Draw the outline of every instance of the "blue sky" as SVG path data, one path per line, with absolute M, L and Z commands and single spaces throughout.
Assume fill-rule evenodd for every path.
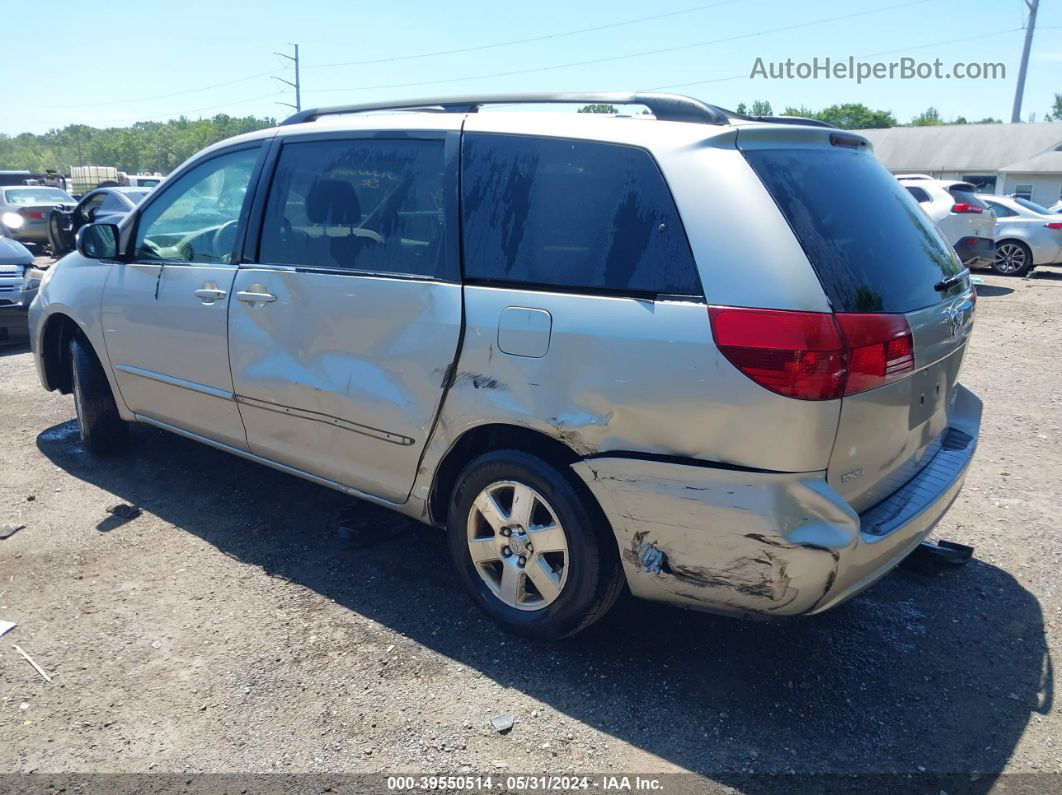
M 5 81 L 0 97 L 0 133 L 38 132 L 76 122 L 99 126 L 125 125 L 135 121 L 228 114 L 287 115 L 277 101 L 295 102 L 291 90 L 268 75 L 294 79 L 288 63 L 272 53 L 295 40 L 302 46 L 303 107 L 380 99 L 497 91 L 638 90 L 662 87 L 729 107 L 756 99 L 768 99 L 778 113 L 787 105 L 817 108 L 849 100 L 892 111 L 904 122 L 932 104 L 945 116 L 1009 118 L 1023 34 L 1023 0 L 849 0 L 843 3 L 782 0 L 663 0 L 650 4 L 628 0 L 538 0 L 528 3 L 470 0 L 457 4 L 423 0 L 365 3 L 336 0 L 138 0 L 111 0 L 105 7 L 68 3 L 12 3 L 4 10 L 5 42 Z M 1004 62 L 1007 80 L 882 80 L 863 83 L 833 80 L 768 81 L 748 78 L 754 61 L 851 57 L 886 61 L 908 56 L 922 60 Z M 1062 3 L 1043 1 L 1039 16 L 1022 113 L 1041 118 L 1062 86 Z M 472 51 L 413 58 L 404 57 L 474 47 Z M 553 35 L 605 25 L 613 27 L 568 35 Z M 538 39 L 499 47 L 486 46 L 519 39 Z

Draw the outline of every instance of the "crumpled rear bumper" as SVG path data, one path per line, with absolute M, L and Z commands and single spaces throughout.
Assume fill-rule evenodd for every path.
M 780 473 L 711 466 L 649 458 L 600 456 L 577 462 L 573 468 L 596 496 L 615 533 L 629 587 L 635 596 L 723 614 L 769 616 L 787 616 L 819 613 L 849 599 L 887 573 L 921 542 L 951 505 L 960 490 L 979 435 L 981 400 L 959 385 L 946 444 L 918 475 L 880 504 L 859 515 L 826 481 L 824 472 Z

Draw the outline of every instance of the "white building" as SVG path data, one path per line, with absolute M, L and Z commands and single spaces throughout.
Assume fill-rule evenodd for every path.
M 1062 123 L 1018 123 L 1014 124 L 976 124 L 858 130 L 873 143 L 876 155 L 892 173 L 920 173 L 936 177 L 961 179 L 977 185 L 983 192 L 1004 195 L 1015 194 L 1049 207 L 1062 198 Z

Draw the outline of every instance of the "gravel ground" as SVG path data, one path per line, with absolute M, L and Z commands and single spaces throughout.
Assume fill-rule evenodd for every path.
M 42 392 L 25 346 L 0 348 L 0 523 L 26 527 L 0 544 L 0 618 L 19 623 L 0 643 L 0 770 L 23 772 L 644 772 L 690 771 L 738 787 L 743 772 L 977 772 L 988 783 L 1000 772 L 1062 772 L 1062 722 L 1053 704 L 1052 652 L 1059 652 L 1061 541 L 1058 532 L 1062 462 L 1061 270 L 1042 269 L 1029 281 L 986 276 L 963 380 L 986 401 L 981 446 L 964 490 L 935 535 L 976 546 L 975 560 L 961 570 L 927 574 L 899 570 L 861 597 L 821 617 L 780 623 L 741 622 L 625 600 L 593 630 L 558 646 L 528 643 L 501 633 L 471 606 L 449 571 L 442 534 L 370 505 L 154 429 L 136 428 L 134 451 L 118 460 L 94 460 L 80 447 L 71 398 Z M 143 507 L 140 516 L 122 520 L 106 510 L 120 501 Z M 503 736 L 488 721 L 500 712 L 515 715 L 515 727 Z M 53 678 L 46 683 L 11 646 L 23 647 Z M 350 532 L 336 519 L 347 508 Z

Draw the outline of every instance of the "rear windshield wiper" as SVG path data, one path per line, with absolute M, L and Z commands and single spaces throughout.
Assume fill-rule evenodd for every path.
M 969 268 L 963 268 L 961 271 L 938 282 L 934 285 L 934 289 L 938 291 L 943 291 L 959 283 L 968 276 L 971 274 Z

